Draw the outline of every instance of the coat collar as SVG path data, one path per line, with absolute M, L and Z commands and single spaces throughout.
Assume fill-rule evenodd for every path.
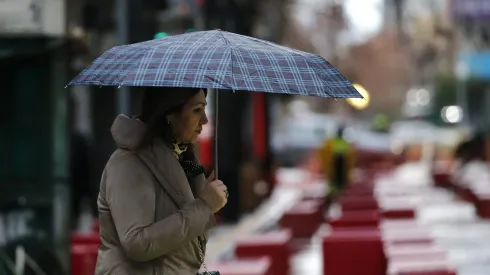
M 181 167 L 179 162 L 170 148 L 163 143 L 160 139 L 156 139 L 152 146 L 149 146 L 139 152 L 140 157 L 146 162 L 148 167 L 154 175 L 157 180 L 173 199 L 180 209 L 185 203 L 193 201 L 195 199 L 189 183 L 182 168 Z
M 186 203 L 195 199 L 190 186 L 194 187 L 194 194 L 199 194 L 200 189 L 206 180 L 203 175 L 198 176 L 189 183 L 185 174 L 173 152 L 161 139 L 155 139 L 151 146 L 141 148 L 141 144 L 147 132 L 147 125 L 140 120 L 135 118 L 130 118 L 124 115 L 118 115 L 111 128 L 112 135 L 118 147 L 127 150 L 135 152 L 145 163 L 147 167 L 152 173 L 168 194 L 178 204 L 179 208 Z

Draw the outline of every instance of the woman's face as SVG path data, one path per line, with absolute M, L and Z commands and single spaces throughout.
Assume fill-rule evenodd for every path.
M 203 128 L 203 125 L 207 124 L 208 122 L 207 116 L 205 112 L 205 108 L 207 104 L 205 93 L 202 89 L 200 92 L 188 100 L 179 114 L 175 114 L 170 116 L 170 121 L 173 127 L 174 134 L 176 138 L 180 141 L 184 143 L 191 143 L 193 144 L 197 142 L 198 136 L 201 132 Z

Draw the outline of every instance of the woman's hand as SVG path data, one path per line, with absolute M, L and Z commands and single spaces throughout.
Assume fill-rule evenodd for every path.
M 227 187 L 224 185 L 222 181 L 213 179 L 215 178 L 214 170 L 207 179 L 207 183 L 205 183 L 200 193 L 200 198 L 206 202 L 211 209 L 213 213 L 215 213 L 222 209 L 226 205 L 227 201 L 228 195 Z

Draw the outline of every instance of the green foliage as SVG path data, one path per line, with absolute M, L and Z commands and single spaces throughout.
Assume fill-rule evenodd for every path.
M 390 128 L 390 121 L 388 116 L 384 114 L 376 114 L 373 119 L 371 127 L 373 131 L 378 132 L 388 132 Z
M 166 37 L 169 35 L 165 32 L 158 32 L 160 33 L 156 33 L 154 36 L 154 39 L 158 39 L 161 38 Z

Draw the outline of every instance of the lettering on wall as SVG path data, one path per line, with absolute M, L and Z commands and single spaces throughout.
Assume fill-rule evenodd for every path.
M 19 240 L 20 239 L 32 236 L 34 232 L 32 225 L 35 215 L 34 211 L 29 209 L 23 209 L 2 213 L 0 213 L 0 246 L 6 245 L 7 243 Z

